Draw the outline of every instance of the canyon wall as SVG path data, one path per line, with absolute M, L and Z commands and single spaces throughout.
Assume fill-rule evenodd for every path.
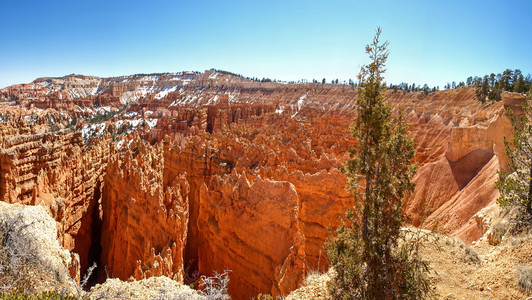
M 82 271 L 86 269 L 89 263 L 89 252 L 93 243 L 93 230 L 97 227 L 93 222 L 93 217 L 98 215 L 98 200 L 108 157 L 109 140 L 103 139 L 88 147 L 84 146 L 79 132 L 73 133 L 67 130 L 54 132 L 38 133 L 27 123 L 10 124 L 5 122 L 2 126 L 5 134 L 1 143 L 0 171 L 0 199 L 5 202 L 44 206 L 56 221 L 60 244 L 67 249 L 79 253 Z
M 137 137 L 129 150 L 124 154 L 113 153 L 110 158 L 104 183 L 103 194 L 101 198 L 103 218 L 102 222 L 101 241 L 102 252 L 101 261 L 102 265 L 106 266 L 110 276 L 126 280 L 132 277 L 136 279 L 165 275 L 182 283 L 184 274 L 183 265 L 183 251 L 187 237 L 188 211 L 188 200 L 189 186 L 186 178 L 173 176 L 168 185 L 163 185 L 164 156 L 160 145 L 152 148 Z

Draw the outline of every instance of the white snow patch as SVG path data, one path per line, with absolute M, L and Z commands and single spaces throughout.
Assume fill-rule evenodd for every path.
M 212 99 L 211 97 L 207 103 L 207 105 L 210 105 L 214 103 L 215 104 L 218 100 L 218 95 L 215 95 Z
M 303 94 L 302 98 L 301 96 L 297 103 L 298 107 L 298 112 L 301 108 L 301 106 L 302 106 L 307 95 L 306 93 L 304 96 Z
M 146 122 L 150 128 L 153 128 L 157 123 L 158 119 L 150 119 L 147 121 Z
M 165 86 L 162 91 L 161 91 L 155 95 L 155 99 L 160 99 L 165 98 L 170 92 L 174 92 L 176 91 L 178 87 L 177 86 L 173 86 L 167 87 Z
M 104 123 L 98 123 L 96 124 L 91 124 L 85 125 L 82 129 L 82 135 L 84 139 L 86 139 L 91 136 L 97 136 L 101 137 L 103 134 L 104 129 L 105 131 L 106 124 Z
M 127 120 L 128 123 L 134 127 L 136 127 L 141 123 L 142 119 L 135 119 L 133 120 Z
M 118 149 L 121 149 L 124 143 L 124 140 L 123 139 L 119 141 L 116 145 Z
M 107 106 L 103 106 L 99 107 L 96 107 L 95 110 L 96 113 L 106 113 L 111 111 L 111 107 Z

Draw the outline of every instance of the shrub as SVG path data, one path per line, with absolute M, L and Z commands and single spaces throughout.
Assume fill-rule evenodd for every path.
M 480 264 L 481 261 L 479 257 L 477 252 L 472 249 L 471 247 L 467 246 L 463 249 L 465 249 L 465 253 L 467 260 L 468 260 L 475 264 Z
M 40 294 L 26 294 L 14 291 L 12 291 L 6 294 L 0 294 L 0 298 L 6 300 L 77 300 L 77 297 L 70 294 L 63 295 L 55 291 L 50 291 L 44 292 Z
M 50 288 L 63 289 L 62 294 L 66 294 L 70 285 L 69 278 L 69 273 L 64 264 L 64 256 L 52 257 L 46 254 L 49 246 L 53 247 L 53 245 L 42 245 L 51 237 L 42 237 L 38 235 L 44 232 L 39 230 L 47 226 L 51 226 L 52 219 L 50 218 L 48 225 L 45 220 L 27 214 L 26 208 L 22 208 L 17 213 L 8 213 L 1 215 L 0 221 L 0 294 L 5 295 L 21 293 L 34 296 L 43 295 L 39 293 Z
M 516 269 L 519 285 L 520 287 L 527 291 L 532 291 L 532 266 L 530 265 L 521 265 L 516 268 Z
M 200 288 L 202 288 L 202 294 L 210 300 L 219 300 L 230 299 L 228 294 L 229 274 L 230 271 L 226 270 L 222 273 L 214 272 L 213 277 L 201 276 Z

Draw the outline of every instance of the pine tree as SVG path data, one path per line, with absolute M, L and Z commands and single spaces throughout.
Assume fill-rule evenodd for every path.
M 514 206 L 518 207 L 519 216 L 528 219 L 532 218 L 532 125 L 531 121 L 532 117 L 532 109 L 531 105 L 532 99 L 532 89 L 531 89 L 523 106 L 524 114 L 520 116 L 516 116 L 511 110 L 508 111 L 514 128 L 513 135 L 513 139 L 511 144 L 505 139 L 506 152 L 511 161 L 508 164 L 510 172 L 501 171 L 499 180 L 496 185 L 500 192 L 500 196 L 497 202 L 503 207 L 509 207 Z
M 485 103 L 486 99 L 486 98 L 489 94 L 490 90 L 489 91 L 489 86 L 488 82 L 489 80 L 487 74 L 483 79 L 481 85 L 477 88 L 476 93 L 478 100 L 482 102 L 483 103 Z
M 399 247 L 400 229 L 404 221 L 401 199 L 413 190 L 414 185 L 411 181 L 416 168 L 412 162 L 414 158 L 414 148 L 413 141 L 407 137 L 407 127 L 403 121 L 402 113 L 393 118 L 391 107 L 384 98 L 386 88 L 382 75 L 385 70 L 385 63 L 388 57 L 387 42 L 380 44 L 379 39 L 381 31 L 379 27 L 372 44 L 366 46 L 366 52 L 372 60 L 370 64 L 362 67 L 358 77 L 360 88 L 356 102 L 357 108 L 355 119 L 350 129 L 357 142 L 356 146 L 349 151 L 352 157 L 343 167 L 343 172 L 348 176 L 349 186 L 353 191 L 355 202 L 354 210 L 348 210 L 341 225 L 325 247 L 330 261 L 337 274 L 330 284 L 331 295 L 338 299 L 418 299 L 426 297 L 430 290 L 425 264 L 421 261 L 409 243 L 403 243 Z
M 516 92 L 521 93 L 525 93 L 526 91 L 526 83 L 522 74 L 520 74 L 517 79 L 515 83 L 515 85 L 513 91 Z

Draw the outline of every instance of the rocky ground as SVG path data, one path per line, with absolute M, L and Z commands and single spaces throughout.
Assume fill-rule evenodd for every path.
M 504 237 L 500 244 L 491 246 L 485 238 L 471 247 L 459 239 L 446 236 L 428 231 L 421 232 L 426 237 L 422 239 L 421 257 L 429 263 L 429 274 L 433 287 L 433 297 L 440 299 L 525 299 L 532 296 L 532 291 L 523 289 L 519 284 L 517 268 L 525 264 L 529 264 L 532 260 L 532 235 L 528 234 L 508 235 Z M 327 288 L 328 283 L 335 272 L 331 270 L 326 274 L 312 273 L 307 277 L 302 287 L 292 292 L 286 299 L 329 299 Z M 420 229 L 411 228 L 416 232 Z

